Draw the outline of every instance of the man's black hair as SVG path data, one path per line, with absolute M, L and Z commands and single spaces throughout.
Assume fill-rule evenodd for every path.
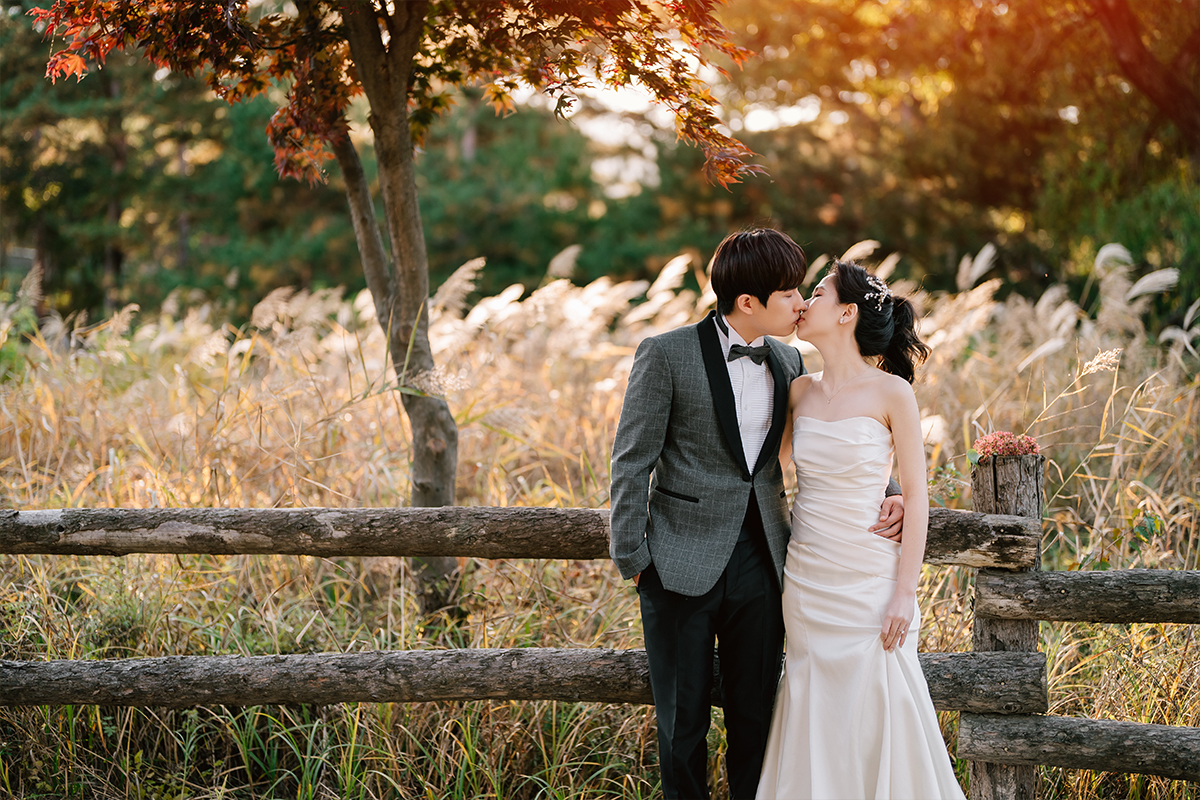
M 731 313 L 738 295 L 749 294 L 766 306 L 772 292 L 797 289 L 803 281 L 807 270 L 807 261 L 802 248 L 787 235 L 777 230 L 765 228 L 753 228 L 729 234 L 719 245 L 713 258 L 711 274 L 711 285 L 718 299 L 718 310 L 723 316 Z

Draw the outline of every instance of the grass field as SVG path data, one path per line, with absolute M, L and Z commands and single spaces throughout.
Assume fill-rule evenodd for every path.
M 175 298 L 161 310 L 128 310 L 97 325 L 53 320 L 30 340 L 20 336 L 30 297 L 9 298 L 0 309 L 0 362 L 12 371 L 0 385 L 0 500 L 5 508 L 401 506 L 408 492 L 408 435 L 368 297 L 345 300 L 336 292 L 279 291 L 260 302 L 251 325 L 234 330 L 207 304 Z M 1110 246 L 1078 266 L 1092 275 L 1083 298 L 1055 285 L 1038 300 L 996 299 L 998 280 L 918 300 L 927 313 L 921 330 L 935 351 L 916 386 L 926 425 L 932 498 L 949 507 L 970 508 L 967 452 L 976 435 L 994 429 L 1036 435 L 1049 459 L 1044 550 L 1047 569 L 1200 568 L 1200 468 L 1197 464 L 1200 386 L 1195 353 L 1142 328 L 1144 296 L 1131 284 L 1122 254 Z M 196 709 L 184 711 L 82 707 L 0 709 L 0 794 L 16 798 L 518 798 L 651 797 L 657 793 L 653 714 L 649 708 L 559 703 L 482 702 Z M 419 615 L 403 560 L 144 555 L 123 558 L 7 557 L 0 562 L 0 658 L 25 659 L 354 651 L 374 649 L 537 646 L 640 647 L 636 596 L 607 561 L 464 562 L 463 616 Z M 445 392 L 461 426 L 458 503 L 495 506 L 606 506 L 608 461 L 633 348 L 643 336 L 698 319 L 707 300 L 679 287 L 690 266 L 678 259 L 653 284 L 549 282 L 522 300 L 516 289 L 463 308 L 474 281 L 468 266 L 440 290 L 431 315 L 431 338 L 441 369 L 419 382 Z M 1042 624 L 1053 713 L 1200 726 L 1200 662 L 1192 626 Z M 923 651 L 969 650 L 969 570 L 928 567 L 922 581 Z M 1042 772 L 1051 797 L 1195 798 L 1196 786 L 1154 778 L 1047 769 Z M 957 717 L 943 713 L 943 729 L 953 749 Z M 715 725 L 710 750 L 724 746 Z

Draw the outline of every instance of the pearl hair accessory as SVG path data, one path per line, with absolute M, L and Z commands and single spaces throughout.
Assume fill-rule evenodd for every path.
M 885 301 L 893 297 L 892 293 L 888 286 L 881 279 L 876 276 L 867 274 L 867 279 L 870 284 L 876 291 L 864 294 L 864 301 L 875 300 L 875 307 L 876 311 L 881 312 Z

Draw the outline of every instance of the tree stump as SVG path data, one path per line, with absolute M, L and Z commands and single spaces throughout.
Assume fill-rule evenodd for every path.
M 972 471 L 973 511 L 1021 516 L 1041 521 L 1043 511 L 1045 458 L 1040 455 L 994 456 L 981 461 Z M 1035 800 L 1037 782 L 1036 767 L 1031 765 L 1007 765 L 972 760 L 969 764 L 969 800 Z M 982 616 L 977 613 L 973 622 L 973 647 L 975 651 L 1009 651 L 1036 652 L 1039 648 L 1039 629 L 1037 620 L 1011 620 Z M 1035 560 L 1034 570 L 1040 568 L 1039 560 Z

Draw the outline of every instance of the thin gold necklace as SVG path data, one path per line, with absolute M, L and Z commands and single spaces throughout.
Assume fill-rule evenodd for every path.
M 851 383 L 852 383 L 860 377 L 870 370 L 864 370 L 863 372 L 859 373 L 845 382 L 840 386 L 830 395 L 826 398 L 827 405 L 831 403 L 833 398 L 844 388 Z M 822 387 L 824 382 L 824 375 L 822 381 Z M 822 388 L 822 394 L 824 394 L 824 389 Z

